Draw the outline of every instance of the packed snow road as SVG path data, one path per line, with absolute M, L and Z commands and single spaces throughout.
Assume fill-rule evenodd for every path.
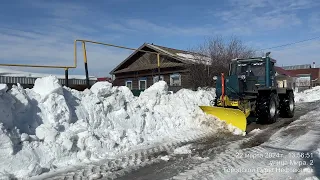
M 296 115 L 292 118 L 288 118 L 286 119 L 282 118 L 276 123 L 269 125 L 264 125 L 252 123 L 248 127 L 248 135 L 244 137 L 242 136 L 236 136 L 228 134 L 219 134 L 216 136 L 189 144 L 185 146 L 184 151 L 177 151 L 169 155 L 156 163 L 134 170 L 136 168 L 121 170 L 126 172 L 126 174 L 122 176 L 121 172 L 117 178 L 118 180 L 135 179 L 145 180 L 150 179 L 157 180 L 174 178 L 177 179 L 184 179 L 188 176 L 188 179 L 213 179 L 205 176 L 197 176 L 197 172 L 191 176 L 185 175 L 184 172 L 198 166 L 207 161 L 211 161 L 218 157 L 227 150 L 240 148 L 239 149 L 251 148 L 258 146 L 269 140 L 270 137 L 281 128 L 288 126 L 292 122 L 311 111 L 313 111 L 319 108 L 320 101 L 316 101 L 318 102 L 302 103 L 297 104 L 296 109 Z M 290 132 L 290 134 L 298 136 L 304 129 L 298 130 Z M 214 167 L 214 165 L 210 168 L 222 168 L 220 167 Z M 259 127 L 259 131 L 255 130 Z
M 259 142 L 252 147 L 245 145 L 244 148 L 229 149 L 228 151 L 222 153 L 217 157 L 209 160 L 197 166 L 190 170 L 188 170 L 173 177 L 173 179 L 254 179 L 286 179 L 309 180 L 316 180 L 320 178 L 320 117 L 320 102 L 306 104 L 315 107 L 315 109 L 307 113 L 285 127 L 280 129 L 270 136 L 267 140 L 262 143 Z M 268 127 L 266 130 L 261 132 L 268 135 Z M 258 132 L 256 136 L 260 136 Z

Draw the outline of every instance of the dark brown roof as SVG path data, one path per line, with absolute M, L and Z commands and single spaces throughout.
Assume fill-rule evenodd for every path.
M 122 69 L 121 69 L 117 71 L 114 71 L 114 73 L 128 72 L 137 71 L 143 70 L 156 69 L 158 67 L 157 64 L 148 64 L 148 65 L 136 67 L 134 68 L 128 68 L 130 67 Z M 161 66 L 162 68 L 171 67 L 178 67 L 183 65 L 180 63 L 162 63 Z
M 312 80 L 316 80 L 316 79 L 320 78 L 320 68 L 310 68 L 308 69 L 299 69 L 291 70 L 287 70 L 288 72 L 293 73 L 297 75 L 302 74 L 311 74 L 311 76 Z
M 208 58 L 210 57 L 206 57 L 204 54 L 196 53 L 198 52 L 193 52 L 185 50 L 183 50 L 172 48 L 162 46 L 153 44 L 149 44 L 149 45 L 158 47 L 159 48 L 177 56 L 180 58 L 182 57 L 180 56 L 176 55 L 180 53 L 183 54 L 188 54 L 193 55 L 200 56 Z M 186 59 L 189 61 L 191 60 Z M 183 59 L 185 59 L 184 57 Z
M 196 56 L 197 60 L 203 60 L 206 58 L 210 58 L 202 54 L 194 52 L 183 50 L 176 49 L 162 46 L 153 44 L 147 44 L 147 46 L 160 51 L 167 55 L 168 55 L 178 60 L 187 64 L 195 62 L 193 58 L 187 57 L 186 56 Z
M 150 69 L 154 68 L 153 65 L 150 65 L 150 67 L 140 67 L 144 69 L 136 69 L 138 68 L 132 69 L 125 68 L 119 70 L 120 67 L 124 64 L 131 59 L 131 57 L 141 50 L 146 47 L 153 49 L 156 52 L 162 54 L 160 55 L 165 55 L 170 57 L 180 62 L 180 63 L 167 63 L 166 65 L 162 64 L 161 67 L 173 67 L 178 65 L 176 64 L 179 64 L 181 67 L 181 64 L 182 63 L 184 64 L 192 64 L 197 62 L 189 58 L 182 56 L 180 56 L 176 53 L 191 54 L 203 57 L 208 58 L 200 54 L 196 54 L 188 51 L 171 48 L 153 44 L 145 43 L 143 45 L 138 48 L 139 49 L 135 51 L 110 72 L 110 74 L 112 74 L 122 72 L 134 71 L 146 69 Z M 172 65 L 174 66 L 169 66 Z
M 280 74 L 283 75 L 290 76 L 291 77 L 295 77 L 296 75 L 295 74 L 284 69 L 280 67 L 275 67 L 275 71 Z

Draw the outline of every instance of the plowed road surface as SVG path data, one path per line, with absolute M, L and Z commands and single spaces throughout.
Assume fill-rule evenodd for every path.
M 228 134 L 222 134 L 208 139 L 204 139 L 198 142 L 193 143 L 189 146 L 191 146 L 192 153 L 184 155 L 170 155 L 168 159 L 165 159 L 152 164 L 149 164 L 143 167 L 128 168 L 124 174 L 119 175 L 116 179 L 121 180 L 133 179 L 146 180 L 155 180 L 170 179 L 175 176 L 177 176 L 187 170 L 189 170 L 196 166 L 198 166 L 202 163 L 207 159 L 213 160 L 218 157 L 222 153 L 226 151 L 229 147 L 233 145 L 237 145 L 239 149 L 254 147 L 258 146 L 269 139 L 271 135 L 272 135 L 276 132 L 281 128 L 286 126 L 308 112 L 316 109 L 319 102 L 313 102 L 311 103 L 302 103 L 296 104 L 296 108 L 295 117 L 291 118 L 280 118 L 276 123 L 269 125 L 264 125 L 252 123 L 248 125 L 248 134 L 245 136 L 235 136 Z M 261 133 L 255 134 L 249 132 L 257 128 L 262 129 Z M 302 133 L 298 131 L 293 132 L 287 132 L 290 133 Z

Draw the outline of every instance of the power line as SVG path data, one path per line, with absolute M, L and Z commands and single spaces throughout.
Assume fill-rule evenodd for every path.
M 320 36 L 318 36 L 313 38 L 312 38 L 299 41 L 291 43 L 280 45 L 271 47 L 258 50 L 255 51 L 261 51 L 271 49 L 282 47 L 288 46 L 304 42 L 314 40 L 320 38 Z

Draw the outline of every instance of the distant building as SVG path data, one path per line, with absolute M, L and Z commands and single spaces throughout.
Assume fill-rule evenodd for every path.
M 302 90 L 310 88 L 315 86 L 319 86 L 320 84 L 320 68 L 316 68 L 315 63 L 313 63 L 313 65 L 309 64 L 290 66 L 285 66 L 281 68 L 285 69 L 288 72 L 293 74 L 297 77 L 296 80 L 296 85 L 300 91 L 301 90 Z
M 289 71 L 284 69 L 283 67 L 279 67 L 275 66 L 276 75 L 281 76 L 282 76 L 296 77 L 296 74 L 293 73 Z
M 97 78 L 98 83 L 100 81 L 107 81 L 111 83 L 113 82 L 112 79 L 113 78 L 107 77 L 101 77 Z
M 302 65 L 285 66 L 281 67 L 285 70 L 289 70 L 304 69 L 308 69 L 312 68 L 311 65 L 312 64 L 304 64 Z
M 280 67 L 276 67 L 275 65 L 276 76 L 277 86 L 281 88 L 292 87 L 294 89 L 296 89 L 296 79 L 297 79 L 296 75 Z

